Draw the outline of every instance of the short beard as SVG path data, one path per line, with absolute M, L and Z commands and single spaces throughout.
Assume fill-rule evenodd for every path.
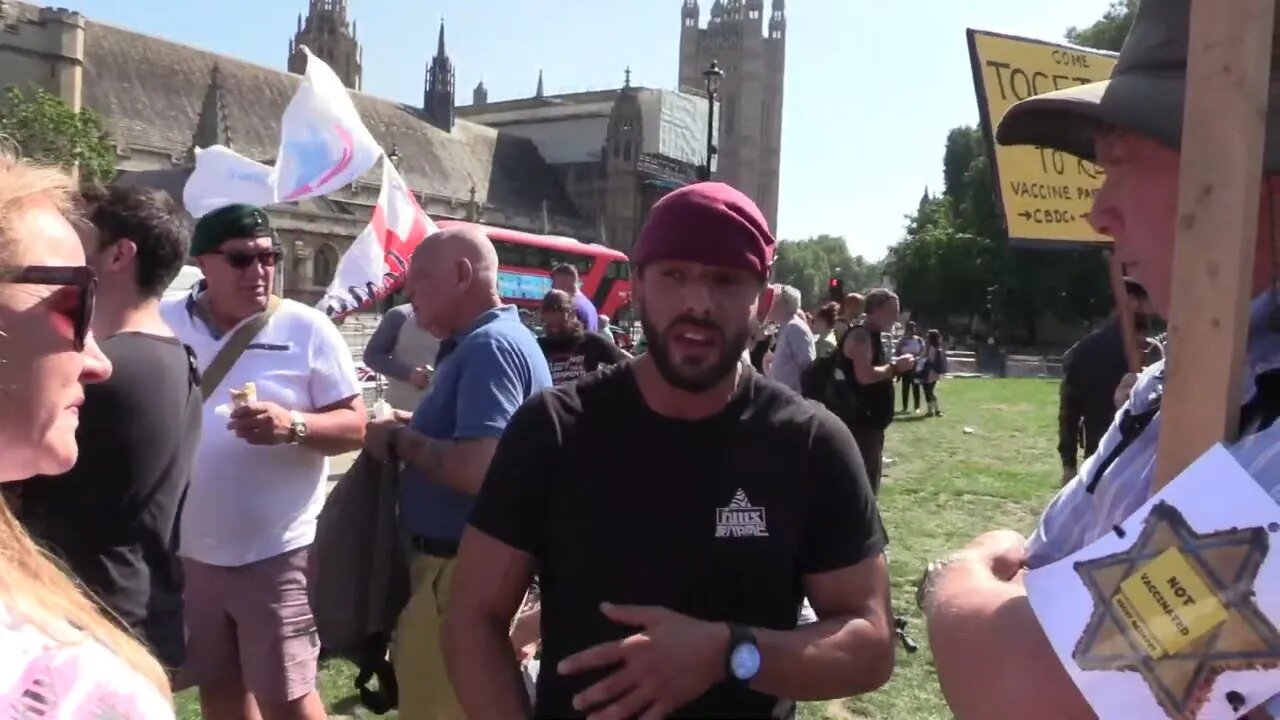
M 656 369 L 665 382 L 679 390 L 692 394 L 700 394 L 710 391 L 732 374 L 738 365 L 754 334 L 754 327 L 750 324 L 742 330 L 731 335 L 718 325 L 686 315 L 677 316 L 664 330 L 659 330 L 644 308 L 639 307 L 643 335 L 648 341 L 648 354 L 652 355 Z M 670 355 L 666 334 L 677 322 L 684 322 L 715 330 L 724 335 L 721 356 L 707 368 L 691 372 L 677 365 Z

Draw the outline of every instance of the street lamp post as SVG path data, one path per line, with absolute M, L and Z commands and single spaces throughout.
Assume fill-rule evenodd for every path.
M 703 74 L 705 79 L 708 101 L 708 123 L 706 144 L 706 162 L 700 169 L 700 180 L 707 181 L 711 180 L 712 174 L 711 168 L 713 159 L 717 152 L 717 148 L 714 141 L 715 129 L 715 107 L 719 86 L 724 74 L 718 65 L 718 61 L 713 60 L 710 66 Z

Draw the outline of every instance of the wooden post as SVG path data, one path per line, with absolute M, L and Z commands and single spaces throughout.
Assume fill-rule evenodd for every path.
M 1241 399 L 1244 350 L 1259 210 L 1263 145 L 1276 0 L 1192 0 L 1181 160 L 1181 172 L 1170 320 L 1170 343 L 1154 489 L 1158 490 L 1214 444 L 1236 436 Z
M 1135 311 L 1126 287 L 1121 262 L 1114 252 L 1108 251 L 1105 254 L 1109 269 L 1110 283 L 1116 310 L 1116 319 L 1119 324 L 1124 345 L 1126 365 L 1129 373 L 1140 373 L 1142 368 L 1140 351 L 1137 342 L 1136 324 L 1134 319 Z

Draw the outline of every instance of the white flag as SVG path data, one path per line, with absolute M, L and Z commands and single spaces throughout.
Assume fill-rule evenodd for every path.
M 348 185 L 373 167 L 383 152 L 361 120 L 348 92 L 331 68 L 303 47 L 308 59 L 304 79 L 285 111 L 281 126 L 281 142 L 272 176 L 278 202 L 287 202 L 328 194 Z
M 423 211 L 392 163 L 384 159 L 381 191 L 370 222 L 339 260 L 334 279 L 317 307 L 332 317 L 344 316 L 364 308 L 396 291 L 403 283 L 412 254 L 425 237 L 437 231 L 437 227 Z
M 271 167 L 246 158 L 220 144 L 202 149 L 197 149 L 195 167 L 184 188 L 183 201 L 188 211 L 196 218 L 222 207 L 233 204 L 244 203 L 261 207 L 269 205 L 274 201 L 274 188 L 270 180 Z
M 245 203 L 261 207 L 329 194 L 350 184 L 374 166 L 383 152 L 363 124 L 348 92 L 330 68 L 307 50 L 308 57 L 305 77 L 286 109 L 281 122 L 281 141 L 274 167 L 268 167 L 219 144 L 196 152 L 196 166 L 184 189 L 184 203 L 188 211 L 197 218 L 218 208 L 237 203 Z

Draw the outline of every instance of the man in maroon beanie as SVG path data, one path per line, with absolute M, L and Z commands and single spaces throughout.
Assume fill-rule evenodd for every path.
M 705 182 L 678 190 L 656 203 L 634 249 L 634 300 L 651 346 L 643 357 L 533 398 L 516 413 L 499 444 L 460 549 L 443 639 L 447 666 L 463 708 L 472 718 L 531 716 L 507 630 L 536 571 L 541 589 L 542 655 L 533 716 L 793 718 L 796 701 L 842 698 L 874 690 L 888 679 L 893 667 L 885 536 L 857 447 L 845 425 L 824 409 L 766 379 L 742 361 L 771 265 L 776 241 L 752 201 L 726 185 Z M 807 595 L 820 621 L 797 628 L 797 611 Z

